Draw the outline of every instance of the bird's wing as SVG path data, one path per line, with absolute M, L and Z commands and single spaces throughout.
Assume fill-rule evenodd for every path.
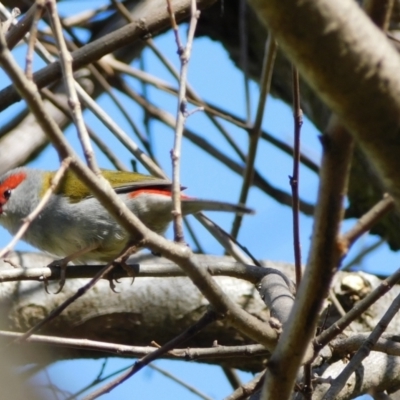
M 168 181 L 159 179 L 161 180 L 155 180 L 138 182 L 134 182 L 128 183 L 118 186 L 114 186 L 115 192 L 120 194 L 125 193 L 129 193 L 137 190 L 148 189 L 156 189 L 161 190 L 170 191 L 172 187 L 172 183 Z
M 134 172 L 126 172 L 118 171 L 102 170 L 103 177 L 108 180 L 117 193 L 128 193 L 145 188 L 149 188 L 165 190 L 171 191 L 171 182 L 167 180 L 148 175 L 141 174 Z M 84 183 L 79 180 L 74 174 L 73 171 L 69 170 L 62 180 L 55 194 L 60 194 L 68 198 L 72 203 L 81 201 L 82 199 L 94 197 L 91 192 Z

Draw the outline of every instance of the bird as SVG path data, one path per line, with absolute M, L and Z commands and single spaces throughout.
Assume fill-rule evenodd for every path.
M 128 245 L 140 247 L 141 237 L 139 233 L 129 233 L 120 226 L 72 170 L 68 169 L 44 208 L 31 223 L 23 239 L 28 243 L 40 250 L 62 259 L 51 264 L 65 267 L 71 260 L 75 263 L 108 262 L 115 260 Z M 172 219 L 172 183 L 168 180 L 135 172 L 101 170 L 103 176 L 130 210 L 151 230 L 163 235 Z M 55 172 L 27 167 L 20 167 L 11 170 L 0 177 L 0 224 L 13 235 L 17 233 L 24 220 L 37 206 L 46 191 L 51 185 Z M 204 211 L 226 211 L 241 214 L 250 214 L 254 211 L 242 205 L 194 198 L 181 194 L 182 215 L 192 214 Z M 65 275 L 61 279 L 65 281 Z

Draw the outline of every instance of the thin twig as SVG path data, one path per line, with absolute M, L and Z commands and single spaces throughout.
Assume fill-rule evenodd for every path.
M 346 332 L 346 335 L 334 339 L 330 341 L 329 345 L 336 357 L 343 358 L 347 355 L 356 352 L 368 338 L 370 334 L 369 332 L 357 333 Z M 400 347 L 399 338 L 396 333 L 390 334 L 384 333 L 372 348 L 373 351 L 382 352 L 388 355 L 400 356 Z
M 89 290 L 101 279 L 111 272 L 114 268 L 114 264 L 112 261 L 103 268 L 86 284 L 77 290 L 77 292 L 62 303 L 50 312 L 50 314 L 31 328 L 25 333 L 14 341 L 20 343 L 18 342 L 24 341 L 28 338 L 34 333 L 39 331 L 42 327 L 54 319 L 71 304 L 86 293 Z
M 337 310 L 340 316 L 343 317 L 346 315 L 346 312 L 339 301 L 333 289 L 331 288 L 329 291 L 329 297 L 334 306 Z M 355 327 L 354 329 L 351 323 L 349 326 L 350 331 L 352 331 L 354 332 L 358 330 Z
M 154 133 L 153 132 L 150 125 L 151 120 L 146 110 L 143 110 L 144 115 L 143 116 L 143 123 L 150 149 L 152 149 Z M 140 85 L 142 94 L 145 99 L 149 99 L 150 92 L 149 89 L 149 85 L 142 81 L 140 81 Z M 143 52 L 140 54 L 139 61 L 139 67 L 141 71 L 145 72 L 147 68 L 146 67 L 145 58 Z M 149 153 L 152 154 L 154 153 Z
M 213 400 L 213 399 L 200 391 L 194 387 L 195 386 L 190 385 L 177 377 L 168 371 L 155 365 L 156 364 L 149 364 L 148 366 L 151 368 L 175 382 L 188 390 L 199 397 L 204 400 Z
M 255 258 L 248 254 L 244 254 L 243 250 L 238 242 L 229 234 L 220 227 L 214 222 L 202 213 L 198 213 L 193 216 L 208 230 L 217 241 L 218 241 L 228 254 L 232 256 L 236 260 L 245 264 L 250 264 L 259 265 L 258 261 Z
M 338 299 L 333 289 L 331 288 L 329 291 L 329 297 L 334 306 L 337 310 L 339 314 L 339 315 L 343 317 L 346 313 Z
M 357 265 L 360 265 L 366 256 L 368 255 L 384 244 L 387 243 L 385 238 L 379 238 L 376 242 L 371 245 L 361 249 L 361 251 L 352 259 L 345 265 L 341 268 L 341 271 L 351 271 L 352 268 Z
M 28 41 L 28 47 L 26 57 L 26 65 L 25 72 L 28 79 L 33 80 L 33 74 L 32 70 L 33 60 L 34 49 L 38 31 L 37 28 L 38 23 L 43 13 L 44 9 L 44 0 L 37 0 L 35 3 L 36 6 L 30 30 Z
M 196 253 L 205 254 L 205 252 L 198 238 L 196 233 L 187 217 L 184 217 L 183 222 L 188 233 L 191 239 L 193 240 L 195 248 L 194 252 Z
M 268 268 L 262 268 L 254 266 L 251 262 L 247 264 L 242 261 L 236 262 L 230 259 L 221 261 L 217 260 L 213 257 L 196 255 L 199 268 L 206 270 L 213 276 L 226 276 L 238 278 L 255 284 L 261 280 L 268 272 Z M 14 268 L 7 269 L 5 268 L 0 268 L 0 282 L 39 281 L 45 279 L 49 281 L 60 279 L 60 268 L 55 266 L 23 268 L 15 265 Z M 170 262 L 166 263 L 164 258 L 163 260 L 155 259 L 154 262 L 136 263 L 129 263 L 129 269 L 134 270 L 136 278 L 145 277 L 156 277 L 160 278 L 185 276 L 184 271 L 174 263 Z M 92 278 L 103 265 L 75 265 L 69 272 L 68 279 L 75 279 Z M 130 277 L 124 268 L 117 266 L 114 270 L 113 275 L 116 279 Z
M 342 332 L 353 321 L 360 316 L 373 304 L 393 287 L 396 283 L 400 281 L 400 268 L 387 278 L 377 287 L 365 297 L 354 305 L 352 309 L 347 312 L 345 316 L 342 317 L 331 326 L 314 339 L 314 347 L 316 352 L 330 342 L 335 337 Z
M 350 376 L 359 366 L 368 355 L 383 333 L 387 328 L 390 322 L 394 317 L 400 308 L 400 293 L 392 303 L 379 322 L 361 347 L 351 359 L 340 374 L 336 377 L 327 393 L 325 395 L 323 399 L 326 400 L 333 400 L 337 398 L 339 393 L 346 383 Z
M 170 18 L 170 21 L 171 25 L 175 38 L 176 43 L 178 48 L 178 54 L 181 54 L 184 50 L 183 46 L 180 39 L 179 31 L 178 26 L 176 22 L 175 15 L 172 5 L 171 0 L 166 0 L 167 2 L 167 7 Z
M 374 23 L 384 31 L 387 31 L 389 28 L 390 20 L 395 2 L 394 0 L 368 0 L 363 3 L 363 6 L 366 12 L 370 17 Z
M 312 400 L 313 389 L 312 384 L 312 368 L 311 363 L 308 363 L 303 366 L 303 385 L 301 389 L 301 393 L 304 399 L 307 400 Z
M 90 127 L 87 126 L 86 128 L 90 137 L 100 150 L 109 160 L 114 166 L 117 170 L 124 171 L 128 171 L 128 169 L 119 158 L 118 156 L 114 154 L 111 150 Z M 70 111 L 68 107 L 62 100 L 47 88 L 44 88 L 40 90 L 43 97 L 51 102 L 57 108 L 64 113 L 64 115 L 70 119 L 72 119 Z
M 253 181 L 255 168 L 254 167 L 259 140 L 261 136 L 261 128 L 268 94 L 270 90 L 272 75 L 277 49 L 277 45 L 272 35 L 269 35 L 265 48 L 264 58 L 260 85 L 261 89 L 257 110 L 257 113 L 251 131 L 249 131 L 249 145 L 244 174 L 243 182 L 239 199 L 239 204 L 246 204 L 249 191 Z M 236 239 L 238 234 L 242 220 L 242 215 L 236 215 L 232 226 L 231 235 Z
M 197 9 L 195 0 L 191 0 L 191 18 L 188 33 L 186 46 L 183 48 L 181 42 L 177 25 L 176 25 L 174 13 L 170 0 L 167 0 L 168 9 L 171 17 L 171 23 L 175 36 L 178 48 L 178 53 L 181 64 L 177 112 L 175 134 L 174 147 L 171 154 L 173 170 L 172 198 L 173 204 L 173 217 L 174 239 L 176 243 L 184 243 L 182 220 L 181 199 L 180 171 L 181 149 L 181 145 L 185 121 L 187 117 L 186 100 L 186 87 L 188 67 L 195 31 L 200 13 Z
M 117 170 L 122 171 L 129 171 L 128 167 L 121 161 L 121 157 L 115 154 L 114 153 L 111 149 L 90 127 L 87 127 L 88 132 L 89 136 L 100 150 Z
M 377 222 L 389 212 L 393 209 L 395 204 L 393 199 L 389 194 L 385 194 L 382 200 L 381 200 L 376 204 L 366 213 L 365 213 L 349 231 L 342 235 L 341 242 L 344 246 L 345 251 L 343 255 L 344 257 L 347 253 L 347 252 L 357 239 L 372 228 Z
M 31 42 L 34 45 L 35 50 L 42 59 L 44 61 L 49 64 L 55 62 L 56 62 L 56 60 L 38 40 L 33 40 L 31 41 L 31 37 L 30 33 L 26 33 L 26 35 L 22 38 L 29 47 Z M 4 15 L 10 18 L 11 14 L 9 13 L 7 9 L 4 8 L 0 2 L 0 12 Z M 28 23 L 31 18 L 35 18 L 36 8 L 32 7 L 30 11 L 34 14 L 29 18 Z M 40 14 L 44 14 L 44 9 L 42 6 L 40 9 Z M 26 30 L 22 30 L 23 33 Z
M 61 67 L 63 68 L 64 83 L 68 98 L 68 103 L 71 110 L 72 117 L 76 127 L 79 139 L 81 143 L 84 155 L 88 165 L 95 174 L 99 176 L 101 172 L 97 164 L 94 153 L 83 117 L 81 108 L 76 89 L 76 83 L 73 76 L 72 62 L 72 58 L 65 41 L 59 17 L 57 11 L 57 5 L 55 0 L 46 0 L 46 6 L 51 23 L 54 35 L 59 51 Z
M 110 116 L 110 115 L 103 110 L 80 85 L 76 84 L 77 91 L 80 98 L 85 104 L 105 125 L 124 145 L 142 164 L 152 175 L 166 179 L 166 175 L 154 161 L 142 151 L 139 147 Z
M 123 104 L 121 100 L 114 93 L 111 86 L 108 82 L 104 75 L 98 69 L 97 64 L 104 69 L 109 70 L 108 65 L 101 60 L 95 65 L 91 64 L 87 67 L 91 74 L 93 78 L 103 89 L 110 97 L 116 106 L 121 112 L 124 117 L 144 147 L 150 155 L 152 155 L 152 151 L 149 143 L 141 132 L 139 128 L 132 118 L 130 113 Z M 67 42 L 71 50 L 77 50 L 78 48 L 76 44 L 72 42 Z M 113 75 L 112 78 L 116 78 Z M 73 32 L 70 33 L 73 35 Z M 107 73 L 110 75 L 110 72 Z
M 117 0 L 111 0 L 111 2 L 115 8 L 125 19 L 128 23 L 133 22 L 134 19 L 133 18 L 129 11 L 123 3 Z
M 244 88 L 245 94 L 246 118 L 247 121 L 250 125 L 251 119 L 251 101 L 249 84 L 248 61 L 248 40 L 247 17 L 247 0 L 239 0 L 238 26 L 239 30 L 239 48 L 240 53 L 239 60 L 240 68 L 243 73 Z
M 106 358 L 104 361 L 99 372 L 95 378 L 88 384 L 76 392 L 71 394 L 67 397 L 62 400 L 75 400 L 80 397 L 80 395 L 84 393 L 103 382 L 107 381 L 111 378 L 117 375 L 118 375 L 124 371 L 127 370 L 128 367 L 119 368 L 119 369 L 112 372 L 104 376 L 103 375 L 104 370 L 106 366 L 106 362 L 110 359 Z
M 294 127 L 294 139 L 293 174 L 289 178 L 292 190 L 293 206 L 292 204 L 293 224 L 293 241 L 295 260 L 296 286 L 299 287 L 301 280 L 302 273 L 301 264 L 301 252 L 300 233 L 299 210 L 299 174 L 300 152 L 300 139 L 301 127 L 303 123 L 301 106 L 300 103 L 300 94 L 299 75 L 296 67 L 293 64 L 292 68 L 293 84 L 293 105 Z
M 247 383 L 243 385 L 237 389 L 231 394 L 224 399 L 225 400 L 245 400 L 255 392 L 260 389 L 262 383 L 265 376 L 265 371 L 263 371 Z
M 134 346 L 84 339 L 78 339 L 55 336 L 39 335 L 32 334 L 25 342 L 27 343 L 70 348 L 91 351 L 104 352 L 116 355 L 120 357 L 144 357 L 154 352 L 155 346 Z M 239 357 L 247 357 L 266 356 L 271 353 L 263 346 L 258 344 L 248 344 L 250 345 L 227 346 L 217 346 L 202 348 L 176 348 L 169 351 L 162 358 L 175 359 L 185 361 L 190 361 L 212 359 L 218 358 L 219 359 Z M 14 340 L 15 342 L 22 337 L 23 333 L 0 330 L 0 337 Z
M 320 178 L 320 183 L 310 253 L 307 268 L 297 292 L 295 302 L 289 319 L 278 344 L 268 364 L 269 368 L 267 373 L 263 390 L 263 395 L 270 398 L 289 398 L 294 386 L 296 378 L 300 365 L 313 355 L 308 354 L 310 342 L 315 334 L 319 313 L 328 294 L 332 278 L 339 265 L 341 253 L 337 241 L 343 214 L 343 201 L 347 186 L 353 147 L 353 140 L 349 133 L 340 125 L 337 118 L 332 117 L 323 139 L 324 150 Z M 281 380 L 280 376 L 285 376 L 285 380 Z
M 36 3 L 33 3 L 32 5 L 19 21 L 14 24 L 8 31 L 6 35 L 6 41 L 9 49 L 12 50 L 18 43 L 21 39 L 30 29 L 34 18 L 36 18 Z M 9 13 L 7 9 L 0 2 L 0 14 L 6 18 Z
M 224 366 L 221 367 L 227 379 L 231 385 L 233 389 L 235 389 L 239 388 L 242 384 L 240 379 L 235 369 Z
M 182 333 L 148 355 L 139 360 L 126 372 L 104 386 L 84 398 L 84 400 L 91 400 L 97 398 L 103 394 L 108 393 L 150 363 L 176 347 L 178 345 L 192 337 L 219 318 L 218 314 L 213 311 L 208 311 L 194 324 Z
M 299 189 L 300 177 L 299 173 L 300 159 L 300 142 L 301 129 L 303 122 L 303 116 L 301 106 L 299 74 L 297 68 L 292 64 L 293 105 L 294 129 L 294 141 L 293 168 L 293 172 L 289 179 L 290 184 L 292 191 L 293 204 L 292 205 L 293 231 L 293 241 L 295 265 L 296 287 L 300 286 L 302 275 L 301 246 L 299 212 Z M 311 377 L 311 362 L 307 362 L 303 367 L 303 382 L 302 394 L 305 400 L 311 400 L 313 391 Z
M 4 34 L 5 34 L 9 31 L 10 27 L 14 24 L 16 24 L 16 19 L 20 14 L 21 12 L 19 8 L 16 7 L 12 9 L 11 13 L 7 13 L 6 20 L 1 22 L 1 27 L 3 30 Z M 4 7 L 3 4 L 2 7 Z
M 108 11 L 111 7 L 107 4 L 106 4 L 96 9 L 94 8 L 77 13 L 73 15 L 67 17 L 63 19 L 63 24 L 68 28 L 76 26 L 81 27 L 87 24 L 89 21 L 105 11 Z M 43 33 L 48 33 L 45 28 Z

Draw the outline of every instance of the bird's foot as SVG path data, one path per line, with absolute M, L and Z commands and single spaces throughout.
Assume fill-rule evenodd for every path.
M 134 281 L 137 274 L 134 267 L 130 265 L 126 262 L 132 254 L 136 253 L 142 246 L 140 244 L 141 242 L 133 245 L 130 242 L 121 253 L 113 262 L 117 266 L 121 266 L 126 272 L 128 276 L 132 278 L 131 286 Z M 112 290 L 115 292 L 115 286 L 113 282 L 113 278 L 112 275 L 109 279 L 111 291 Z M 118 281 L 115 279 L 116 283 Z
M 60 293 L 64 286 L 66 281 L 66 271 L 68 263 L 74 260 L 78 259 L 82 256 L 96 249 L 99 245 L 94 243 L 75 252 L 71 254 L 60 260 L 56 260 L 49 264 L 49 267 L 56 267 L 60 268 L 60 277 L 59 288 L 54 294 Z M 45 289 L 47 293 L 48 292 L 46 287 Z
M 111 290 L 115 293 L 120 293 L 120 292 L 116 290 L 116 284 L 115 286 L 114 281 L 118 283 L 119 283 L 118 279 L 114 278 L 114 271 L 110 271 L 105 278 L 108 279 L 109 283 L 109 286 Z
M 67 266 L 71 258 L 67 257 L 65 258 L 60 260 L 56 260 L 52 262 L 48 265 L 49 268 L 54 267 L 60 268 L 60 275 L 59 288 L 52 294 L 57 294 L 61 292 L 65 284 L 66 280 L 66 272 Z M 48 290 L 48 286 L 49 285 L 45 284 L 45 291 L 50 294 Z

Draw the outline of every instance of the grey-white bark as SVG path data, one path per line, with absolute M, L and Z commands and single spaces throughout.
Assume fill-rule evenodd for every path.
M 161 344 L 175 336 L 197 320 L 207 309 L 208 303 L 192 283 L 186 277 L 142 277 L 140 271 L 132 286 L 130 278 L 123 278 L 117 286 L 118 293 L 112 293 L 108 281 L 103 280 L 84 296 L 66 310 L 53 322 L 46 327 L 42 333 L 71 338 L 82 338 L 129 345 L 146 346 L 153 340 Z M 70 279 L 60 295 L 47 295 L 41 282 L 29 281 L 3 282 L 0 286 L 0 298 L 3 318 L 1 330 L 26 331 L 85 283 L 86 279 Z M 215 278 L 227 294 L 254 316 L 268 323 L 269 314 L 254 285 L 246 281 L 227 276 Z M 363 298 L 382 282 L 373 275 L 362 273 L 339 273 L 334 284 L 334 290 L 346 310 L 359 299 Z M 242 345 L 252 343 L 221 320 L 196 337 L 183 347 L 211 347 L 215 339 L 219 345 Z M 368 332 L 375 326 L 392 300 L 400 291 L 400 286 L 396 286 L 376 303 L 365 315 L 353 324 L 357 332 Z M 52 260 L 47 256 L 35 253 L 15 253 L 9 257 L 15 264 L 25 268 L 43 268 Z M 266 357 L 244 357 L 215 360 L 211 358 L 207 361 L 233 366 L 247 370 L 260 371 Z M 234 271 L 239 268 L 239 264 L 228 257 L 199 256 L 203 267 Z M 143 255 L 135 257 L 129 262 L 141 265 L 145 271 L 146 265 L 159 264 L 160 269 L 171 267 L 171 262 L 161 258 Z M 95 352 L 62 349 L 52 353 L 53 359 L 61 356 L 69 358 L 96 356 Z M 263 265 L 268 268 L 275 268 L 292 278 L 294 269 L 290 264 L 267 261 Z M 397 332 L 400 328 L 400 315 L 391 322 L 388 332 Z M 4 275 L 4 271 L 14 270 L 9 264 L 2 262 L 0 266 L 0 280 Z M 338 318 L 338 313 L 331 309 L 328 325 Z M 52 292 L 58 283 L 54 281 L 49 288 Z M 71 265 L 70 269 L 79 268 Z M 104 356 L 100 351 L 97 356 Z

